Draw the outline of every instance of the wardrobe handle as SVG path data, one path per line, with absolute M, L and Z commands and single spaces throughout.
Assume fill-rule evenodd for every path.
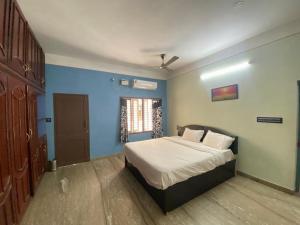
M 1 92 L 5 93 L 6 92 L 6 88 L 3 82 L 0 80 L 0 95 L 3 93 Z
M 30 127 L 29 131 L 30 139 L 32 137 L 33 133 L 32 129 Z
M 83 128 L 85 133 L 88 133 L 89 132 L 87 123 L 89 122 L 85 120 L 84 119 Z
M 24 67 L 25 72 L 27 72 L 31 70 L 29 65 L 27 64 L 25 64 Z
M 29 142 L 31 138 L 29 134 L 27 133 L 26 132 L 27 142 Z
M 45 79 L 43 79 L 40 81 L 42 86 L 46 85 L 45 84 Z

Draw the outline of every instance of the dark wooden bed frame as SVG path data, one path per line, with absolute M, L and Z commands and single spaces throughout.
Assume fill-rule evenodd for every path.
M 229 179 L 230 178 L 235 176 L 235 168 L 236 160 L 229 161 L 229 162 L 203 174 L 192 177 L 187 180 L 177 183 L 171 186 L 164 190 L 158 189 L 148 184 L 142 175 L 136 167 L 129 163 L 125 156 L 125 165 L 142 185 L 157 203 L 165 214 L 170 211 L 178 207 L 206 191 Z M 202 141 L 208 130 L 236 138 L 230 148 L 235 155 L 238 153 L 238 137 L 230 134 L 227 132 L 216 128 L 198 125 L 189 125 L 182 127 L 178 127 L 178 135 L 181 137 L 186 127 L 191 129 L 198 130 L 204 130 L 205 132 L 201 140 Z

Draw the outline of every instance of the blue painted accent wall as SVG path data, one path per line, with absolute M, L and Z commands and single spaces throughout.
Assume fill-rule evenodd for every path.
M 167 131 L 167 82 L 164 80 L 157 80 L 132 76 L 120 75 L 105 72 L 60 66 L 46 64 L 46 116 L 52 118 L 52 122 L 46 124 L 49 160 L 55 159 L 53 102 L 53 93 L 85 94 L 89 96 L 90 153 L 91 159 L 102 156 L 105 156 L 117 153 L 122 150 L 122 146 L 119 142 L 120 100 L 121 96 L 148 97 L 162 98 L 163 107 L 163 123 L 164 135 Z M 129 79 L 127 80 L 140 79 L 154 81 L 158 81 L 158 89 L 154 91 L 134 89 L 130 87 L 119 86 L 119 79 Z M 139 134 L 130 135 L 129 140 L 132 141 L 143 140 L 151 138 L 151 132 Z M 114 77 L 115 81 L 110 80 Z

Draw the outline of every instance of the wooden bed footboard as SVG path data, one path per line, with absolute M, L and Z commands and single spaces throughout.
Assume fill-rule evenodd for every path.
M 192 177 L 185 181 L 180 182 L 171 186 L 164 190 L 158 189 L 148 184 L 142 175 L 136 167 L 129 163 L 125 156 L 125 165 L 142 185 L 160 207 L 164 213 L 166 213 L 180 206 L 204 192 L 214 187 L 230 178 L 235 176 L 235 168 L 236 160 L 229 161 L 229 162 L 203 174 Z

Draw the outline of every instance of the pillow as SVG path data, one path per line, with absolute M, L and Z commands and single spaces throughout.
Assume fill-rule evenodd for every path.
M 188 128 L 185 128 L 182 138 L 186 140 L 188 140 L 194 142 L 200 142 L 201 139 L 204 133 L 204 130 L 192 130 Z
M 228 149 L 231 145 L 235 139 L 229 136 L 228 136 L 221 134 L 213 132 L 209 130 L 206 135 L 203 141 L 203 144 L 208 145 L 206 146 L 212 147 L 218 149 Z

